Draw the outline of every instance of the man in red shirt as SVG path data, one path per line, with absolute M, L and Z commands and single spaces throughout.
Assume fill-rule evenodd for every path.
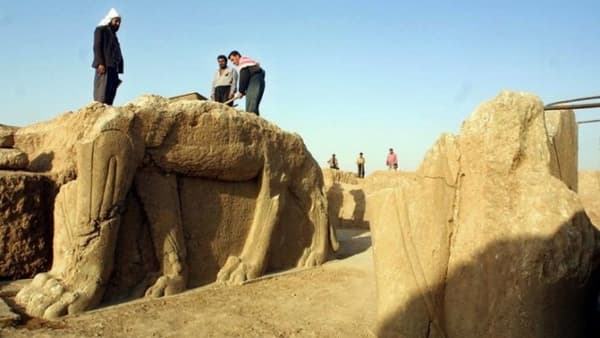
M 389 170 L 397 170 L 398 167 L 397 156 L 394 152 L 392 148 L 389 149 L 389 154 L 387 155 L 386 164 L 387 165 Z

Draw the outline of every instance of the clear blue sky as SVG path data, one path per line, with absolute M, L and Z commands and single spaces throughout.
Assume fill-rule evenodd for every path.
M 208 95 L 217 55 L 234 49 L 260 61 L 266 70 L 267 87 L 261 108 L 261 115 L 286 130 L 299 133 L 320 165 L 325 166 L 330 153 L 336 153 L 342 169 L 355 171 L 355 157 L 361 151 L 365 153 L 367 174 L 384 166 L 387 149 L 391 147 L 397 151 L 401 170 L 415 170 L 425 154 L 441 132 L 458 133 L 461 124 L 479 104 L 505 89 L 535 93 L 546 102 L 582 96 L 600 95 L 600 1 L 379 1 L 304 0 L 300 1 L 187 1 L 155 2 L 135 0 L 94 0 L 44 1 L 3 1 L 0 5 L 0 29 L 2 49 L 0 55 L 0 123 L 20 126 L 52 118 L 62 112 L 78 109 L 92 101 L 93 70 L 91 66 L 93 30 L 112 6 L 124 17 L 119 34 L 125 61 L 125 73 L 115 104 L 124 104 L 145 93 L 171 96 L 194 91 Z M 579 126 L 580 169 L 600 169 L 600 123 Z M 600 119 L 600 110 L 583 110 L 576 113 L 579 120 Z

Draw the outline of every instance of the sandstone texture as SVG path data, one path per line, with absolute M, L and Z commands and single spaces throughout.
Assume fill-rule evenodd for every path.
M 104 301 L 113 301 L 144 295 L 154 297 L 178 293 L 186 289 L 215 281 L 238 284 L 261 276 L 264 272 L 319 265 L 329 258 L 338 245 L 335 233 L 327 218 L 327 201 L 324 191 L 322 172 L 299 136 L 284 131 L 255 115 L 240 112 L 218 103 L 186 99 L 170 100 L 155 96 L 145 96 L 120 108 L 93 103 L 74 113 L 63 114 L 53 120 L 18 129 L 14 133 L 14 148 L 22 150 L 29 158 L 28 171 L 46 174 L 60 190 L 53 200 L 53 262 L 50 271 L 39 274 L 17 294 L 16 300 L 30 315 L 49 318 L 80 312 L 94 307 Z
M 367 194 L 367 216 L 372 230 L 378 299 L 378 335 L 385 337 L 582 337 L 586 329 L 590 281 L 597 249 L 598 232 L 591 224 L 577 191 L 576 125 L 571 111 L 551 116 L 544 114 L 542 102 L 535 96 L 521 93 L 503 92 L 494 99 L 481 105 L 463 125 L 460 135 L 442 135 L 427 154 L 416 173 L 405 177 L 391 187 Z
M 17 170 L 24 169 L 28 166 L 28 161 L 27 154 L 17 149 L 0 148 L 0 170 Z
M 590 219 L 597 229 L 600 229 L 600 171 L 580 171 L 578 177 L 579 195 L 583 204 L 586 213 L 590 218 Z
M 44 175 L 17 171 L 0 171 L 0 239 L 0 279 L 30 278 L 37 272 L 48 270 L 51 262 L 52 216 L 52 201 L 54 200 L 55 188 L 50 178 Z
M 549 143 L 551 160 L 551 170 L 553 174 L 564 182 L 572 190 L 578 192 L 578 128 L 574 112 L 567 110 L 553 110 L 551 111 L 545 111 L 545 128 L 549 139 Z

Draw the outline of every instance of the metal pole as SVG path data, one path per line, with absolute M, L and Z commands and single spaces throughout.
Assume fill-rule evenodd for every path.
M 600 102 L 598 103 L 578 104 L 567 105 L 563 104 L 557 105 L 546 105 L 543 110 L 572 110 L 576 109 L 595 108 L 599 108 L 600 106 Z
M 600 102 L 593 103 L 573 104 L 566 104 L 569 103 L 592 100 L 596 100 L 600 99 L 600 96 L 591 96 L 589 97 L 585 97 L 567 100 L 558 101 L 550 103 L 544 106 L 544 110 L 548 111 L 549 110 L 572 110 L 579 109 L 596 108 L 600 108 Z M 583 121 L 578 121 L 577 124 L 595 123 L 600 122 L 600 120 L 587 120 Z
M 547 104 L 546 107 L 555 105 L 560 104 L 574 102 L 583 101 L 587 100 L 600 99 L 600 96 L 591 96 L 589 97 L 585 97 L 567 100 L 558 101 Z

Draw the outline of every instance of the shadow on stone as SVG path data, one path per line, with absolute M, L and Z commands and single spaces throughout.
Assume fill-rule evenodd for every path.
M 29 168 L 30 171 L 39 172 L 46 172 L 51 170 L 52 168 L 52 162 L 54 158 L 54 152 L 50 151 L 51 152 L 44 152 L 40 154 L 34 159 L 30 161 Z
M 334 183 L 327 191 L 328 210 L 329 220 L 330 223 L 333 224 L 334 228 L 338 229 L 342 226 L 341 222 L 341 218 L 339 217 L 340 211 L 343 205 L 343 189 L 339 183 Z
M 351 221 L 354 227 L 365 228 L 369 229 L 369 223 L 364 219 L 365 215 L 366 205 L 366 199 L 364 191 L 361 189 L 356 189 L 349 192 L 352 196 L 354 200 L 354 208 Z
M 379 337 L 582 337 L 600 337 L 600 313 L 595 301 L 598 294 L 600 275 L 598 267 L 591 275 L 585 266 L 592 266 L 590 260 L 597 261 L 598 257 L 592 257 L 592 253 L 573 254 L 579 250 L 576 239 L 565 243 L 564 236 L 571 236 L 573 225 L 568 223 L 562 225 L 552 238 L 527 237 L 498 241 L 489 245 L 468 263 L 462 264 L 456 269 L 449 271 L 443 284 L 431 285 L 422 285 L 423 268 L 420 262 L 412 262 L 409 255 L 405 264 L 412 266 L 412 276 L 398 276 L 397 290 L 418 290 L 418 294 L 381 295 L 397 299 L 395 309 L 387 309 L 385 316 L 381 310 L 377 331 Z M 574 215 L 571 222 L 576 223 L 578 217 L 588 217 L 582 212 Z M 593 237 L 597 238 L 600 233 L 590 224 Z M 398 250 L 406 251 L 406 243 L 398 243 Z
M 336 255 L 336 259 L 344 259 L 361 253 L 369 249 L 372 245 L 371 236 L 366 234 L 368 234 L 368 230 L 360 229 L 338 229 L 337 232 L 339 239 L 340 243 L 340 247 Z

